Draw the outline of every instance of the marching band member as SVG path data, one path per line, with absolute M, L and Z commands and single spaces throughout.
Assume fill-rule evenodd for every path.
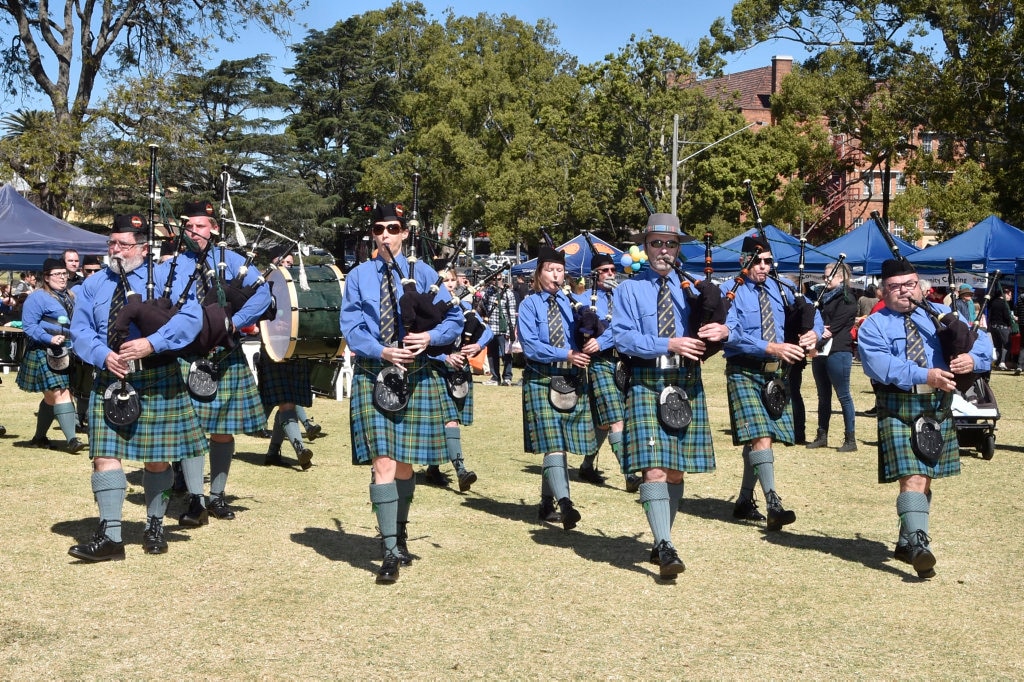
M 467 492 L 477 480 L 476 473 L 466 468 L 462 450 L 460 425 L 470 426 L 473 422 L 473 386 L 472 373 L 468 369 L 468 358 L 478 355 L 493 337 L 493 332 L 479 317 L 468 302 L 460 301 L 460 306 L 465 316 L 476 316 L 476 321 L 483 330 L 478 340 L 464 344 L 460 342 L 457 346 L 431 356 L 431 367 L 439 372 L 446 387 L 444 394 L 445 434 L 448 457 L 455 469 L 460 492 Z M 436 485 L 447 486 L 448 480 L 437 465 L 429 465 L 426 472 L 427 480 Z M 455 272 L 450 269 L 443 273 L 445 288 L 453 294 L 458 284 Z M 457 386 L 450 383 L 453 376 L 463 380 Z M 454 391 L 465 394 L 455 398 Z
M 168 551 L 163 532 L 163 522 L 173 478 L 169 463 L 178 459 L 199 458 L 206 452 L 200 424 L 191 405 L 174 353 L 192 341 L 202 327 L 202 310 L 191 291 L 181 310 L 155 332 L 145 337 L 132 324 L 128 340 L 114 349 L 107 335 L 126 294 L 120 278 L 124 273 L 131 291 L 145 292 L 147 270 L 142 267 L 149 255 L 144 219 L 137 215 L 117 215 L 108 245 L 111 267 L 86 279 L 77 290 L 78 299 L 71 326 L 74 351 L 97 370 L 90 403 L 89 434 L 93 470 L 91 482 L 100 517 L 99 529 L 89 542 L 72 546 L 68 554 L 85 562 L 125 559 L 121 528 L 123 503 L 127 484 L 121 460 L 143 461 L 145 469 L 143 484 L 148 517 L 142 546 L 147 554 L 159 554 Z M 127 376 L 138 393 L 140 405 L 138 420 L 121 427 L 106 419 L 104 393 L 112 383 Z M 188 275 L 179 271 L 172 283 L 172 296 L 181 297 Z M 170 275 L 166 266 L 154 266 L 154 282 L 162 288 Z M 132 362 L 142 365 L 140 371 L 130 371 Z
M 257 323 L 270 304 L 269 286 L 263 283 L 240 309 L 231 311 L 231 323 L 236 343 L 233 348 L 216 348 L 209 357 L 217 369 L 218 385 L 213 400 L 199 400 L 193 397 L 193 406 L 205 430 L 209 434 L 210 482 L 210 498 L 208 506 L 203 493 L 203 460 L 187 460 L 182 462 L 182 472 L 190 494 L 188 510 L 178 518 L 182 526 L 197 527 L 207 524 L 210 512 L 219 519 L 232 520 L 235 514 L 225 501 L 225 490 L 231 463 L 235 450 L 234 433 L 251 433 L 264 428 L 265 418 L 256 385 L 238 338 L 238 329 Z M 196 244 L 198 252 L 187 251 L 179 257 L 188 265 L 179 264 L 177 268 L 190 272 L 194 269 L 197 258 L 219 228 L 213 217 L 214 206 L 205 200 L 186 203 L 183 216 L 186 220 L 183 229 L 184 235 Z M 196 294 L 201 301 L 209 302 L 215 294 L 216 278 L 233 279 L 246 260 L 243 256 L 231 250 L 211 247 L 206 257 L 206 271 L 198 281 Z M 260 276 L 254 267 L 245 274 L 243 285 L 252 285 Z M 194 358 L 184 358 L 182 370 L 187 370 Z M 226 265 L 221 276 L 218 267 L 222 257 Z M 300 458 L 300 463 L 308 469 L 309 459 Z
M 629 357 L 632 374 L 625 402 L 625 432 L 621 468 L 624 474 L 643 471 L 643 481 L 639 486 L 640 498 L 655 541 L 650 560 L 660 566 L 660 578 L 671 580 L 686 569 L 671 540 L 671 530 L 684 490 L 684 474 L 712 471 L 715 465 L 712 434 L 702 384 L 700 360 L 707 341 L 722 341 L 730 332 L 725 325 L 709 323 L 696 330 L 690 328 L 690 305 L 673 266 L 678 256 L 681 232 L 678 219 L 672 214 L 655 213 L 649 216 L 644 235 L 644 248 L 651 266 L 617 287 L 611 325 L 617 349 Z
M 48 258 L 44 261 L 42 287 L 29 294 L 23 306 L 22 315 L 23 329 L 28 345 L 16 379 L 18 387 L 27 392 L 43 392 L 43 397 L 38 408 L 36 433 L 28 445 L 36 447 L 50 447 L 46 433 L 55 417 L 66 439 L 65 451 L 72 453 L 80 452 L 85 446 L 75 435 L 76 412 L 70 390 L 71 369 L 70 358 L 66 368 L 58 371 L 51 368 L 47 362 L 48 349 L 63 348 L 69 340 L 68 327 L 75 305 L 75 297 L 67 289 L 68 272 L 62 260 Z M 60 318 L 67 320 L 62 324 Z
M 565 531 L 574 528 L 582 517 L 570 499 L 566 452 L 585 455 L 596 448 L 584 370 L 590 365 L 590 356 L 575 345 L 575 321 L 568 296 L 561 290 L 565 272 L 563 253 L 544 245 L 540 250 L 533 282 L 533 293 L 525 298 L 519 309 L 517 334 L 527 361 L 523 377 L 524 450 L 543 455 L 543 466 L 539 520 L 551 522 L 561 522 Z
M 399 565 L 410 566 L 413 560 L 407 546 L 409 510 L 415 488 L 413 464 L 442 464 L 446 449 L 442 417 L 439 408 L 444 390 L 438 375 L 427 368 L 428 359 L 421 354 L 427 347 L 454 343 L 462 330 L 463 316 L 457 306 L 449 308 L 440 324 L 428 331 L 407 330 L 399 312 L 399 301 L 406 295 L 398 279 L 409 272 L 409 261 L 400 253 L 403 244 L 410 234 L 401 204 L 376 205 L 372 214 L 372 236 L 378 255 L 348 272 L 339 319 L 340 330 L 355 358 L 350 411 L 350 432 L 354 464 L 372 464 L 372 480 L 369 493 L 383 540 L 384 558 L 377 575 L 377 583 L 393 583 L 399 578 Z M 420 262 L 413 272 L 417 291 L 426 292 L 438 277 L 434 270 Z M 442 302 L 451 300 L 447 288 L 437 295 Z
M 743 445 L 744 466 L 740 492 L 733 511 L 734 518 L 751 521 L 766 520 L 758 510 L 754 497 L 754 483 L 759 480 L 765 496 L 768 514 L 766 528 L 773 531 L 796 521 L 795 513 L 784 508 L 775 489 L 773 440 L 792 445 L 794 441 L 794 421 L 791 401 L 787 401 L 780 417 L 773 418 L 765 406 L 765 387 L 779 376 L 781 362 L 797 363 L 805 359 L 805 350 L 814 347 L 823 330 L 820 314 L 815 313 L 814 328 L 804 333 L 797 344 L 784 342 L 783 331 L 787 295 L 780 283 L 768 278 L 773 260 L 769 245 L 762 237 L 748 237 L 743 240 L 742 251 L 746 257 L 758 253 L 740 287 L 736 287 L 734 300 L 729 310 L 726 323 L 731 332 L 724 348 L 733 445 Z M 732 289 L 731 283 L 723 283 L 723 291 Z

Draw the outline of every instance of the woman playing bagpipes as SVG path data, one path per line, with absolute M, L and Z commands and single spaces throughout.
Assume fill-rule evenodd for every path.
M 413 293 L 427 292 L 437 279 L 437 273 L 423 262 L 416 265 L 408 292 L 401 284 L 401 278 L 409 273 L 409 262 L 400 251 L 410 232 L 401 204 L 385 204 L 373 208 L 371 233 L 378 255 L 348 272 L 339 319 L 341 333 L 355 355 L 350 414 L 350 432 L 354 464 L 372 464 L 373 476 L 369 491 L 384 546 L 384 559 L 376 577 L 379 583 L 394 583 L 398 578 L 400 565 L 408 566 L 414 560 L 407 547 L 409 509 L 415 487 L 413 465 L 443 464 L 446 448 L 441 406 L 445 389 L 438 374 L 427 369 L 429 360 L 423 353 L 428 346 L 442 346 L 457 341 L 463 326 L 463 315 L 458 307 L 449 307 L 436 326 L 420 330 L 414 319 L 401 314 L 403 298 Z M 447 303 L 451 298 L 446 288 L 436 294 L 437 301 Z

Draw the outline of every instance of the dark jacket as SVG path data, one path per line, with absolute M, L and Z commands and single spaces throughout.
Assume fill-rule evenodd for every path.
M 836 289 L 823 292 L 822 296 L 821 314 L 824 324 L 830 327 L 833 337 L 830 353 L 845 352 L 852 352 L 852 341 L 851 330 L 855 322 L 858 311 L 857 302 L 851 291 L 843 286 Z M 825 345 L 819 342 L 819 348 Z

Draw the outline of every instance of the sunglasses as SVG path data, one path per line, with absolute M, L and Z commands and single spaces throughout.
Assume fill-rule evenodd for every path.
M 372 228 L 372 233 L 376 236 L 382 235 L 386 229 L 389 235 L 398 235 L 403 229 L 400 224 L 389 224 L 387 225 L 374 225 Z
M 678 247 L 680 242 L 676 240 L 667 240 L 656 239 L 646 242 L 649 246 L 655 249 L 663 249 L 661 248 L 672 249 Z
M 88 273 L 94 273 L 98 272 L 102 269 L 97 267 L 95 268 L 84 268 L 83 272 Z
M 768 265 L 772 265 L 774 259 L 771 257 L 760 257 L 758 258 L 754 258 L 751 263 L 752 266 L 757 264 Z
M 603 274 L 614 274 L 615 270 L 614 266 L 610 266 L 606 267 L 598 268 L 597 272 Z

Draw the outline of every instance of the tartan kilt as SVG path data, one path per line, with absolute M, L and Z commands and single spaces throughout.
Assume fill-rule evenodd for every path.
M 614 376 L 617 359 L 595 356 L 591 362 L 588 373 L 589 377 L 591 407 L 594 424 L 599 425 L 608 425 L 624 420 L 624 398 L 622 393 L 615 384 Z
M 551 405 L 548 395 L 551 376 L 573 374 L 582 370 L 574 369 L 553 369 L 548 365 L 527 364 L 523 376 L 523 403 L 524 451 L 541 454 L 563 452 L 581 455 L 588 455 L 596 451 L 597 446 L 591 414 L 587 382 L 581 386 L 582 394 L 571 412 L 559 412 Z
M 46 362 L 46 348 L 27 349 L 21 364 L 15 381 L 21 390 L 32 393 L 42 392 L 46 390 L 57 390 L 70 388 L 71 369 L 60 372 L 56 372 L 50 369 Z
M 245 357 L 241 344 L 237 345 L 222 358 L 216 351 L 212 355 L 219 369 L 219 378 L 217 391 L 213 400 L 206 402 L 191 399 L 196 413 L 207 434 L 223 434 L 252 433 L 265 427 L 266 419 L 254 378 Z M 189 367 L 196 357 L 181 358 L 181 374 L 186 381 Z
M 282 403 L 293 403 L 307 407 L 311 407 L 313 400 L 310 363 L 306 358 L 291 359 L 275 363 L 265 352 L 261 351 L 256 365 L 259 398 L 266 411 Z
M 761 398 L 761 390 L 777 373 L 765 373 L 740 367 L 727 362 L 726 370 L 728 398 L 733 445 L 743 445 L 757 438 L 770 437 L 773 441 L 791 445 L 794 441 L 794 422 L 791 399 L 787 404 L 783 414 L 778 420 L 772 420 L 768 415 Z
M 463 426 L 471 426 L 474 420 L 473 397 L 473 379 L 470 373 L 469 391 L 463 399 L 455 399 L 448 393 L 446 379 L 450 369 L 446 363 L 433 361 L 429 364 L 432 370 L 437 372 L 440 378 L 444 395 L 444 403 L 443 407 L 444 417 L 444 423 L 456 421 Z
M 700 365 L 691 369 L 685 368 L 666 370 L 634 367 L 629 391 L 626 397 L 622 456 L 620 466 L 623 473 L 628 474 L 654 467 L 693 473 L 713 471 L 716 466 L 712 434 L 701 375 Z M 681 431 L 669 431 L 662 427 L 657 415 L 659 397 L 662 390 L 671 384 L 681 388 L 689 395 L 692 417 L 691 424 Z
M 137 421 L 125 427 L 118 427 L 105 420 L 103 394 L 111 383 L 119 380 L 107 370 L 98 370 L 90 397 L 89 410 L 89 447 L 91 457 L 99 456 L 145 462 L 168 462 L 205 455 L 207 450 L 206 438 L 196 415 L 177 364 L 173 362 L 165 366 L 131 373 L 126 378 L 140 396 L 141 412 Z
M 919 460 L 913 452 L 910 442 L 912 421 L 924 412 L 934 413 L 941 400 L 942 393 L 924 394 L 899 394 L 878 392 L 876 396 L 878 411 L 878 483 L 894 482 L 903 477 L 917 474 L 936 479 L 960 474 L 959 448 L 953 419 L 951 415 L 939 424 L 943 441 L 943 451 L 935 466 L 930 466 Z
M 405 464 L 438 465 L 448 462 L 443 416 L 446 393 L 439 375 L 427 367 L 428 360 L 417 358 L 407 371 L 410 394 L 408 403 L 404 409 L 394 413 L 381 412 L 373 404 L 372 394 L 377 375 L 389 363 L 357 356 L 355 364 L 350 402 L 350 432 L 353 464 L 370 464 L 376 457 L 388 457 Z

